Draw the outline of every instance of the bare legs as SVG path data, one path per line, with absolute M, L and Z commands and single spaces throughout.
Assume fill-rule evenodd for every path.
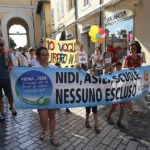
M 3 100 L 4 99 L 0 98 L 0 114 L 4 114 L 4 107 Z
M 58 146 L 59 144 L 56 138 L 55 137 L 56 121 L 55 117 L 56 111 L 57 110 L 39 110 L 40 123 L 42 127 L 42 131 L 40 137 L 41 140 L 45 140 L 44 139 L 46 133 L 47 127 L 48 124 L 49 126 L 50 132 L 51 142 L 54 146 Z

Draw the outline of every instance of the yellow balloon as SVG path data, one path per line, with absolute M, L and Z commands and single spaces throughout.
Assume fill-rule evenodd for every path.
M 96 25 L 92 25 L 90 28 L 91 32 L 95 26 Z
M 96 34 L 97 34 L 99 30 L 100 29 L 96 26 L 91 30 Z
M 97 39 L 95 37 L 91 37 L 91 41 L 95 43 L 96 41 L 97 43 Z
M 90 30 L 88 33 L 90 37 L 94 36 L 95 33 L 94 32 Z
M 95 29 L 96 28 L 100 29 L 99 28 L 97 25 L 92 25 L 90 29 L 91 30 Z

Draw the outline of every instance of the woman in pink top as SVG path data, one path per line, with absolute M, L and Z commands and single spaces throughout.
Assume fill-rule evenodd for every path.
M 125 59 L 124 66 L 122 67 L 127 68 L 133 69 L 137 67 L 141 67 L 142 63 L 142 58 L 140 54 L 141 52 L 141 47 L 138 41 L 132 41 L 129 45 L 130 52 L 130 56 L 129 54 Z M 130 112 L 130 116 L 133 116 L 137 113 L 139 112 L 133 110 L 132 102 L 130 101 L 126 103 L 128 103 L 128 105 Z

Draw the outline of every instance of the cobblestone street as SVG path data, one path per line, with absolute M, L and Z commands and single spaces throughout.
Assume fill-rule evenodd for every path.
M 137 117 L 133 118 L 134 117 L 129 117 L 127 109 L 125 113 L 124 122 L 127 128 L 128 129 L 122 130 L 116 125 L 113 126 L 108 124 L 106 120 L 109 109 L 109 106 L 104 106 L 106 107 L 99 106 L 98 115 L 99 113 L 99 125 L 101 129 L 100 134 L 96 134 L 94 128 L 94 123 L 92 113 L 90 119 L 90 123 L 93 127 L 89 129 L 85 128 L 85 108 L 71 108 L 71 114 L 66 113 L 65 109 L 61 109 L 57 111 L 57 126 L 56 133 L 61 146 L 55 147 L 51 145 L 49 136 L 47 135 L 45 141 L 39 141 L 40 127 L 38 115 L 36 110 L 17 110 L 18 114 L 17 117 L 13 117 L 9 111 L 8 112 L 7 104 L 5 104 L 6 115 L 6 119 L 5 123 L 0 123 L 0 150 L 50 150 L 58 149 L 61 150 L 150 150 L 150 119 L 149 115 L 150 111 L 149 110 L 145 113 L 139 113 Z M 113 117 L 115 121 L 118 119 L 118 113 L 119 107 L 114 114 Z

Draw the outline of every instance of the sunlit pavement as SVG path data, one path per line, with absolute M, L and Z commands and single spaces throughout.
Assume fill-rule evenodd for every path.
M 150 111 L 143 113 L 139 113 L 135 118 L 128 116 L 128 111 L 127 107 L 126 110 L 124 119 L 124 123 L 127 129 L 124 130 L 119 128 L 116 124 L 113 126 L 108 124 L 106 120 L 109 109 L 109 106 L 99 106 L 99 112 L 98 110 L 99 118 L 99 124 L 101 131 L 99 134 L 96 134 L 94 128 L 94 123 L 92 113 L 90 119 L 90 123 L 92 127 L 89 129 L 85 128 L 85 108 L 70 108 L 72 114 L 66 113 L 65 109 L 61 109 L 57 111 L 57 116 L 56 114 L 57 122 L 57 126 L 56 133 L 61 146 L 55 147 L 51 145 L 48 133 L 44 141 L 39 141 L 40 127 L 38 115 L 36 110 L 17 110 L 18 115 L 14 118 L 8 110 L 7 105 L 5 103 L 6 119 L 5 123 L 0 123 L 0 150 L 33 150 L 31 149 L 38 150 L 56 150 L 54 149 L 63 150 L 150 150 L 150 116 L 149 118 Z M 113 116 L 113 120 L 117 121 L 119 112 L 119 108 L 118 107 Z

